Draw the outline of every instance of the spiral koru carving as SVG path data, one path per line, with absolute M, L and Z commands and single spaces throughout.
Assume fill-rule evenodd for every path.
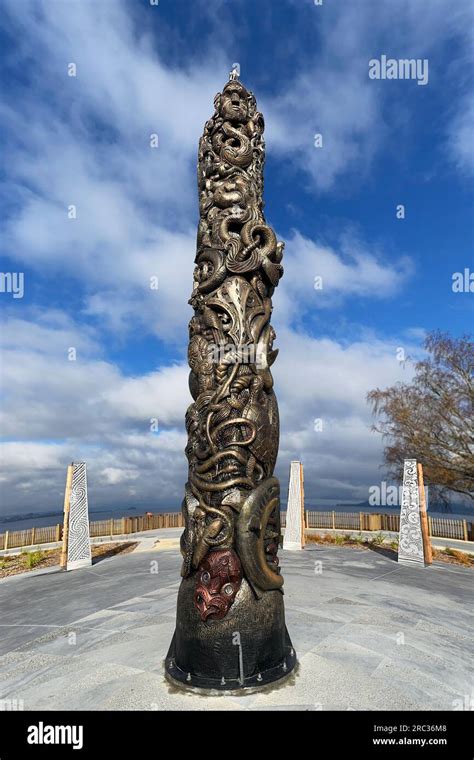
M 82 561 L 90 561 L 91 555 L 89 528 L 88 503 L 86 462 L 79 462 L 72 465 L 73 471 L 71 487 L 69 516 L 68 555 L 67 560 L 69 565 Z
M 202 574 L 211 589 L 213 560 L 208 555 L 219 552 L 219 559 L 242 568 L 243 575 L 257 596 L 282 586 L 283 580 L 279 571 L 277 552 L 280 536 L 278 481 L 273 476 L 279 441 L 278 408 L 270 369 L 278 352 L 273 349 L 274 331 L 270 324 L 272 293 L 284 271 L 281 264 L 284 247 L 267 224 L 263 212 L 264 119 L 257 109 L 255 97 L 234 77 L 215 98 L 215 114 L 206 124 L 199 148 L 198 177 L 200 212 L 193 290 L 190 303 L 194 308 L 189 341 L 190 388 L 193 401 L 186 414 L 188 440 L 186 451 L 189 464 L 189 474 L 182 508 L 186 526 L 181 541 L 183 559 L 182 575 L 186 578 L 194 573 L 200 590 L 195 599 L 203 600 Z M 225 615 L 230 606 L 219 602 L 204 609 L 201 602 L 197 607 L 207 619 L 211 615 Z M 236 594 L 240 576 L 235 572 L 227 589 Z

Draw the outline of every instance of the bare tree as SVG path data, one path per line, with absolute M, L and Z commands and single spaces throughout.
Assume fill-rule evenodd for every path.
M 385 461 L 391 476 L 401 480 L 404 458 L 415 458 L 423 464 L 425 478 L 442 501 L 447 502 L 452 491 L 474 499 L 474 345 L 469 335 L 458 339 L 437 331 L 427 335 L 424 346 L 428 354 L 427 359 L 415 363 L 415 374 L 412 383 L 398 383 L 384 390 L 376 389 L 368 392 L 367 399 L 377 420 L 372 429 L 382 434 L 387 443 L 384 452 Z

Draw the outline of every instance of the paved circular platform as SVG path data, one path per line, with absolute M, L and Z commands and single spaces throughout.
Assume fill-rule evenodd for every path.
M 439 563 L 425 569 L 401 567 L 391 558 L 372 551 L 312 545 L 301 552 L 280 552 L 285 581 L 286 622 L 299 659 L 298 672 L 282 685 L 265 692 L 239 696 L 206 697 L 179 691 L 165 681 L 162 664 L 174 631 L 176 595 L 179 584 L 180 557 L 176 549 L 143 551 L 100 561 L 92 567 L 69 573 L 54 572 L 13 577 L 0 582 L 0 699 L 23 700 L 23 709 L 166 709 L 252 709 L 369 710 L 466 709 L 472 701 L 472 612 L 470 608 L 474 570 Z

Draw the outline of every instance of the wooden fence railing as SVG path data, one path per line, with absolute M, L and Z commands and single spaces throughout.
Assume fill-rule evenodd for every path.
M 162 528 L 185 527 L 181 512 L 176 513 L 160 513 L 148 515 L 93 521 L 89 523 L 91 537 L 122 535 Z M 16 531 L 8 531 L 0 535 L 0 550 L 62 541 L 63 526 L 59 524 L 53 526 Z
M 334 529 L 341 529 L 353 531 L 399 531 L 399 515 L 383 513 L 365 513 L 361 512 L 347 513 L 332 511 L 305 511 L 305 528 Z M 90 537 L 123 535 L 163 528 L 184 527 L 182 512 L 173 512 L 95 521 L 90 522 Z M 35 528 L 19 531 L 8 531 L 0 535 L 0 550 L 30 546 L 61 541 L 63 526 L 58 524 L 54 526 Z M 429 534 L 435 537 L 474 541 L 473 524 L 464 520 L 428 516 Z M 286 511 L 281 511 L 281 526 L 285 528 Z
M 329 529 L 342 529 L 354 531 L 384 531 L 399 532 L 400 524 L 400 518 L 398 514 L 378 513 L 368 513 L 360 512 L 348 513 L 333 511 L 305 511 L 305 520 L 306 528 Z M 438 537 L 465 540 L 474 540 L 473 523 L 461 519 L 432 517 L 428 517 L 429 534 L 434 537 Z M 286 512 L 281 512 L 282 527 L 285 526 Z

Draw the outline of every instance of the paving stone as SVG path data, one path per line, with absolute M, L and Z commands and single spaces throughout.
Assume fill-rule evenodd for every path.
M 13 583 L 0 583 L 2 614 L 0 625 L 0 698 L 24 699 L 25 709 L 226 710 L 387 710 L 455 709 L 472 689 L 472 632 L 471 592 L 474 575 L 472 569 L 449 566 L 424 569 L 398 567 L 392 559 L 368 550 L 310 546 L 300 553 L 281 552 L 287 625 L 299 658 L 298 670 L 286 681 L 254 694 L 204 696 L 181 691 L 164 680 L 163 663 L 174 629 L 181 557 L 176 549 L 159 553 L 159 574 L 149 573 L 150 561 L 157 557 L 157 549 L 122 555 L 77 572 L 24 576 Z M 76 634 L 75 644 L 71 645 L 71 632 Z M 321 562 L 322 573 L 314 572 Z

